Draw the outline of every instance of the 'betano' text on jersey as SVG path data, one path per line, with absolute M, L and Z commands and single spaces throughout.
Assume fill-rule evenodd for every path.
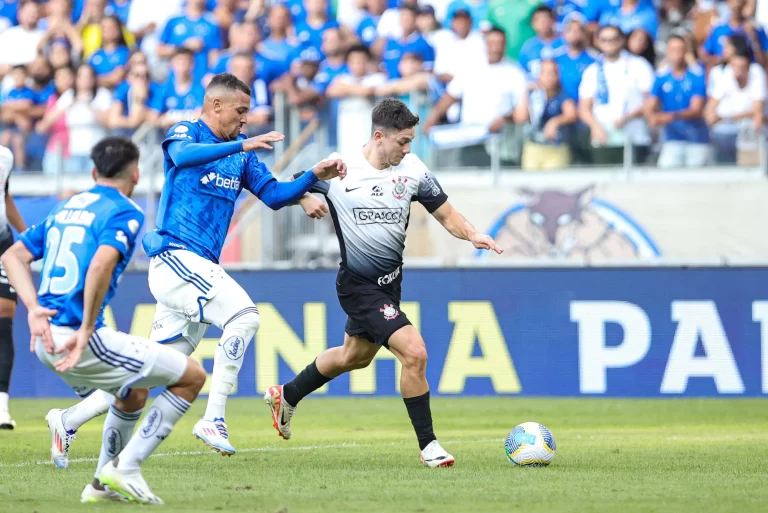
M 156 230 L 145 235 L 143 242 L 144 248 L 150 258 L 166 250 L 183 249 L 189 250 L 214 263 L 218 263 L 238 196 L 244 188 L 258 196 L 261 189 L 269 182 L 275 179 L 264 163 L 259 162 L 254 152 L 239 152 L 202 166 L 177 169 L 168 152 L 169 145 L 177 140 L 193 143 L 213 144 L 226 142 L 216 136 L 203 121 L 183 121 L 170 128 L 163 143 L 165 179 L 156 220 Z M 244 134 L 240 134 L 239 140 L 247 139 Z
M 347 176 L 343 181 L 338 178 L 316 183 L 311 191 L 326 195 L 339 241 L 342 261 L 341 266 L 381 286 L 399 283 L 403 254 L 412 201 L 419 201 L 431 214 L 449 199 L 435 177 L 415 154 L 407 154 L 399 165 L 380 170 L 370 165 L 360 150 L 349 155 L 332 154 L 329 159 L 342 159 L 347 165 Z
M 136 238 L 144 222 L 144 212 L 132 201 L 115 188 L 97 185 L 90 189 L 58 204 L 45 220 L 22 233 L 19 238 L 36 260 L 43 259 L 43 267 L 38 295 L 40 306 L 59 311 L 51 320 L 53 325 L 77 328 L 82 324 L 85 281 L 89 265 L 100 246 L 111 246 L 123 256 L 113 272 L 108 290 L 98 316 L 96 328 L 103 327 L 103 309 L 114 294 L 120 276 L 130 260 L 135 248 Z

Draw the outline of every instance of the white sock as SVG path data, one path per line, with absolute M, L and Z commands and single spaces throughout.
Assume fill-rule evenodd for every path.
M 142 410 L 135 412 L 124 412 L 119 410 L 114 406 L 110 406 L 105 421 L 103 431 L 103 438 L 98 462 L 95 477 L 98 477 L 100 470 L 105 464 L 118 456 L 131 438 L 135 426 L 141 416 Z
M 4 392 L 0 392 L 0 411 L 3 412 L 8 412 L 9 410 L 9 394 Z
M 254 306 L 244 310 L 235 316 L 225 325 L 222 337 L 216 351 L 207 407 L 203 419 L 213 421 L 219 419 L 224 420 L 227 397 L 236 383 L 238 375 L 243 364 L 244 355 L 259 326 L 259 319 L 258 312 Z
M 191 404 L 166 389 L 161 395 L 156 398 L 141 423 L 137 431 L 119 455 L 118 468 L 126 470 L 138 470 L 140 466 L 170 433 L 176 423 L 188 410 Z
M 108 393 L 101 390 L 96 390 L 80 402 L 67 409 L 62 416 L 62 421 L 66 430 L 73 432 L 77 431 L 81 426 L 90 420 L 107 412 L 110 406 L 114 403 L 115 397 Z

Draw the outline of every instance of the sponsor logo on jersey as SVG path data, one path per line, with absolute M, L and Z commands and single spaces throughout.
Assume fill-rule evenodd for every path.
M 387 321 L 395 319 L 399 316 L 399 312 L 393 303 L 389 305 L 385 304 L 380 310 L 384 317 Z
M 356 225 L 382 224 L 399 224 L 403 219 L 403 212 L 401 208 L 355 208 L 353 209 Z
M 235 177 L 231 178 L 224 177 L 215 172 L 210 172 L 202 177 L 200 181 L 203 185 L 214 184 L 216 187 L 234 190 L 239 190 L 241 182 L 239 178 Z
M 178 125 L 174 130 L 175 133 L 186 133 L 190 130 L 189 129 L 187 126 L 183 125 Z
M 398 267 L 396 270 L 388 274 L 378 278 L 377 283 L 381 286 L 388 285 L 394 282 L 401 273 L 401 267 Z
M 399 200 L 406 196 L 407 189 L 405 185 L 409 179 L 401 177 L 397 177 L 397 179 L 393 179 L 392 181 L 394 185 L 393 190 L 393 196 Z
M 126 248 L 126 250 L 129 246 L 129 242 L 128 239 L 126 235 L 123 231 L 119 230 L 118 230 L 116 234 L 115 239 L 119 242 L 121 242 Z
M 429 188 L 433 196 L 440 196 L 441 190 L 434 179 L 429 173 L 425 173 L 424 177 L 425 181 Z
M 383 196 L 383 189 L 380 185 L 376 185 L 372 187 L 371 197 L 379 197 Z
M 140 225 L 139 221 L 132 219 L 128 221 L 127 225 L 129 230 L 132 234 L 136 234 L 138 232 Z

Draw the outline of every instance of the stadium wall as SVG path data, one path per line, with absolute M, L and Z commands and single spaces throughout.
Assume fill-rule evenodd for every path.
M 402 308 L 426 338 L 429 354 L 428 377 L 433 393 L 440 395 L 607 396 L 617 397 L 758 396 L 768 393 L 768 268 L 662 268 L 410 269 L 406 270 Z M 341 344 L 345 317 L 335 297 L 335 271 L 232 272 L 259 305 L 263 326 L 247 352 L 235 395 L 248 397 L 260 395 L 267 386 L 288 380 L 326 347 Z M 10 393 L 17 397 L 74 396 L 73 392 L 27 350 L 26 311 L 21 307 L 13 327 L 18 354 Z M 143 272 L 126 273 L 106 315 L 109 323 L 135 335 L 148 336 L 155 307 Z M 374 366 L 334 380 L 320 393 L 329 396 L 398 395 L 396 363 L 388 352 L 382 350 Z M 212 328 L 196 354 L 210 374 L 219 331 Z

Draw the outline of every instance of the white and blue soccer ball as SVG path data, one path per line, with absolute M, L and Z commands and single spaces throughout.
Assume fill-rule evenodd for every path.
M 548 466 L 555 457 L 556 445 L 553 435 L 545 426 L 535 422 L 525 422 L 515 427 L 509 434 L 505 443 L 506 456 L 512 464 L 523 466 Z

